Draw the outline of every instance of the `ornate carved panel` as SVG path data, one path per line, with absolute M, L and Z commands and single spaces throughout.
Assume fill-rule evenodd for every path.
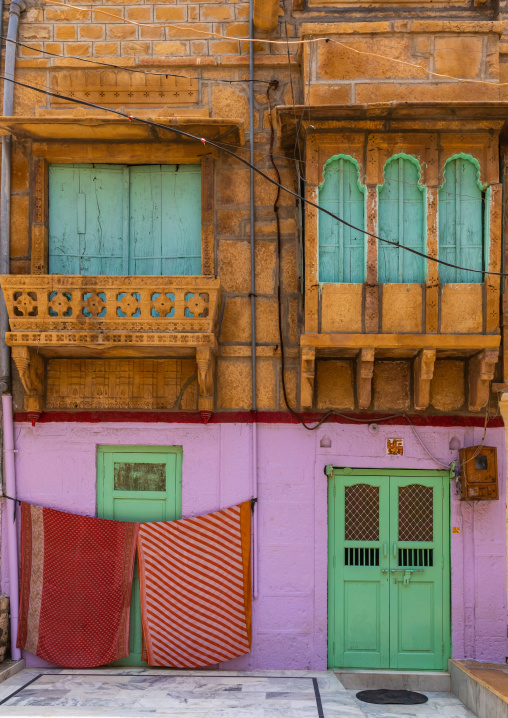
M 196 103 L 198 96 L 198 80 L 161 75 L 157 76 L 120 71 L 98 70 L 81 71 L 74 70 L 70 72 L 63 71 L 51 73 L 51 91 L 106 106 L 141 105 L 153 105 L 159 107 L 163 105 L 187 105 Z M 73 101 L 52 97 L 52 105 L 70 105 Z
M 196 277 L 130 277 L 112 276 L 58 275 L 26 276 L 11 275 L 2 277 L 2 285 L 9 315 L 11 331 L 34 331 L 77 330 L 124 331 L 209 332 L 214 330 L 218 310 L 219 280 Z
M 48 360 L 46 405 L 47 409 L 153 409 L 196 410 L 197 388 L 197 373 L 194 359 L 52 359 Z

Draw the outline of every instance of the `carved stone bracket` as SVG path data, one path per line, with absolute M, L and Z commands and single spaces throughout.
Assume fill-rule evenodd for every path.
M 436 356 L 436 349 L 423 349 L 418 354 L 414 363 L 414 405 L 416 410 L 425 410 L 428 406 L 430 402 L 430 387 L 434 372 L 434 368 Z
M 313 405 L 315 374 L 315 356 L 316 352 L 314 347 L 302 347 L 301 352 L 301 410 L 311 410 Z
M 37 353 L 37 351 L 26 346 L 17 346 L 12 348 L 12 357 L 19 372 L 22 383 L 26 392 L 24 403 L 25 409 L 33 426 L 43 411 L 44 405 L 45 365 L 43 357 Z
M 213 411 L 214 405 L 214 379 L 215 357 L 212 348 L 208 347 L 196 347 L 196 362 L 198 374 L 198 385 L 199 389 L 198 408 L 205 424 L 208 422 Z
M 356 367 L 357 400 L 359 409 L 368 409 L 371 403 L 372 391 L 372 381 L 374 366 L 375 348 L 362 348 L 358 355 Z
M 495 366 L 498 360 L 499 354 L 499 349 L 485 349 L 472 357 L 469 362 L 469 410 L 473 412 L 478 412 L 487 405 L 489 399 L 490 389 L 490 383 L 494 377 Z

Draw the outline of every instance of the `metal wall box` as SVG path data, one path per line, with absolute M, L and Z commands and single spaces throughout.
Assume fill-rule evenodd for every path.
M 499 499 L 497 465 L 497 451 L 496 447 L 478 446 L 473 446 L 458 450 L 461 469 L 460 481 L 461 485 L 460 500 L 495 500 Z

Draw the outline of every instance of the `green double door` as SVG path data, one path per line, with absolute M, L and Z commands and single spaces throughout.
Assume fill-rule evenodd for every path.
M 149 522 L 172 520 L 181 518 L 181 495 L 182 451 L 181 447 L 101 446 L 98 451 L 97 498 L 98 517 L 103 518 L 128 521 Z M 141 660 L 142 646 L 142 636 L 139 579 L 136 562 L 132 589 L 129 638 L 130 656 L 118 661 L 114 665 L 134 666 L 147 665 Z
M 329 483 L 329 510 L 328 663 L 330 667 L 412 670 L 446 670 L 450 650 L 449 561 L 449 473 L 409 471 L 403 473 L 362 470 L 333 470 Z

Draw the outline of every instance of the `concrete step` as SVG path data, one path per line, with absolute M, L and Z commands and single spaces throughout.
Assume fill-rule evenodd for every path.
M 334 673 L 346 689 L 355 690 L 398 689 L 432 692 L 450 692 L 451 688 L 450 673 L 445 671 L 404 671 L 344 669 L 335 669 Z
M 25 667 L 25 663 L 24 659 L 15 661 L 11 660 L 4 660 L 0 665 L 0 683 L 6 680 L 16 673 L 20 671 Z
M 465 706 L 480 718 L 508 718 L 508 665 L 466 660 L 462 661 L 450 660 L 449 667 L 451 678 L 451 687 L 453 692 Z

